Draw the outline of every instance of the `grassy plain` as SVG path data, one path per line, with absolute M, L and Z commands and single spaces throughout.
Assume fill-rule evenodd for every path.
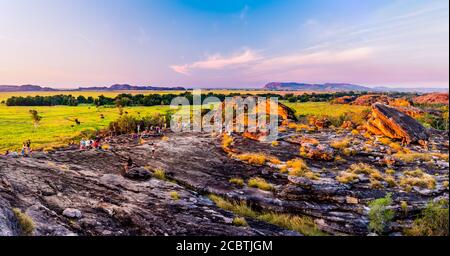
M 321 116 L 338 117 L 346 113 L 352 112 L 358 114 L 366 111 L 370 107 L 344 104 L 332 104 L 328 102 L 312 102 L 296 103 L 292 103 L 285 101 L 281 102 L 294 110 L 296 115 L 315 116 Z
M 0 152 L 7 150 L 18 150 L 24 141 L 29 139 L 33 142 L 32 146 L 36 149 L 62 146 L 67 144 L 70 139 L 77 136 L 83 131 L 100 129 L 106 127 L 119 116 L 119 112 L 117 108 L 109 107 L 101 107 L 97 108 L 93 106 L 78 106 L 74 107 L 64 106 L 42 107 L 8 107 L 0 104 Z M 127 108 L 123 109 L 134 116 L 139 114 L 143 116 L 155 113 L 164 113 L 171 108 L 168 106 L 155 106 L 151 107 L 137 107 Z M 30 109 L 37 110 L 42 117 L 39 126 L 35 128 L 29 112 Z M 76 125 L 75 119 L 79 120 L 82 124 Z M 104 118 L 101 118 L 102 114 Z
M 26 139 L 30 139 L 33 144 L 33 148 L 38 149 L 56 147 L 65 145 L 70 139 L 78 136 L 83 131 L 100 129 L 108 126 L 110 122 L 115 120 L 119 115 L 118 109 L 114 107 L 99 107 L 84 105 L 73 107 L 66 106 L 40 107 L 9 107 L 0 103 L 0 153 L 8 150 L 18 150 Z M 282 102 L 294 109 L 297 115 L 312 115 L 321 116 L 325 115 L 337 117 L 346 112 L 353 112 L 358 113 L 364 111 L 366 107 L 343 105 L 332 105 L 328 103 L 315 103 L 311 102 L 303 103 L 296 103 Z M 116 92 L 17 92 L 0 93 L 0 102 L 12 96 L 24 96 L 66 94 L 79 95 L 97 97 L 102 94 L 109 97 L 113 97 L 124 92 L 118 91 Z M 165 113 L 170 110 L 170 106 L 155 106 L 151 107 L 131 107 L 123 109 L 130 114 L 143 116 L 156 113 Z M 35 128 L 29 112 L 30 109 L 37 110 L 42 117 L 39 126 Z M 239 91 L 231 90 L 229 91 L 213 91 L 217 93 L 231 93 L 235 92 L 248 93 L 261 93 L 264 91 Z M 150 92 L 130 91 L 125 92 L 134 94 L 143 93 L 147 94 Z M 150 93 L 180 93 L 178 92 L 160 92 L 156 91 Z M 75 119 L 79 120 L 82 124 L 76 125 Z

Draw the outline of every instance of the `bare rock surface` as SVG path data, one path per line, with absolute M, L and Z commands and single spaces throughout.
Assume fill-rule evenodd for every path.
M 2 234 L 9 235 L 21 234 L 11 208 L 19 208 L 32 218 L 36 225 L 34 235 L 295 235 L 299 234 L 263 222 L 247 219 L 250 227 L 238 227 L 231 224 L 234 214 L 216 207 L 205 195 L 216 194 L 231 200 L 246 201 L 256 210 L 271 211 L 312 217 L 319 228 L 333 234 L 368 234 L 368 201 L 385 196 L 387 192 L 393 193 L 394 208 L 400 210 L 402 201 L 408 201 L 408 214 L 397 215 L 391 227 L 391 232 L 401 232 L 402 228 L 407 227 L 428 202 L 437 198 L 448 197 L 448 187 L 441 185 L 448 181 L 448 160 L 436 159 L 427 162 L 417 161 L 406 163 L 396 161 L 388 167 L 381 161 L 390 154 L 390 148 L 377 142 L 376 138 L 369 143 L 363 135 L 353 135 L 347 130 L 322 129 L 311 133 L 298 133 L 291 131 L 295 136 L 303 136 L 303 139 L 293 140 L 288 135 L 276 147 L 234 134 L 233 148 L 240 152 L 252 152 L 278 158 L 282 163 L 300 157 L 299 146 L 306 141 L 313 141 L 321 145 L 330 145 L 331 141 L 343 139 L 353 136 L 349 148 L 355 153 L 345 157 L 339 150 L 335 150 L 334 155 L 342 155 L 344 161 L 334 161 L 315 159 L 305 159 L 308 166 L 319 177 L 316 181 L 302 177 L 290 176 L 269 163 L 261 166 L 256 166 L 233 159 L 222 148 L 221 137 L 203 133 L 167 134 L 166 139 L 150 138 L 145 144 L 136 144 L 130 136 L 120 136 L 112 139 L 109 151 L 80 151 L 73 147 L 46 153 L 37 153 L 31 158 L 10 158 L 0 156 L 0 224 Z M 413 188 L 410 192 L 398 187 L 390 187 L 383 181 L 380 188 L 372 188 L 368 177 L 361 174 L 357 182 L 344 184 L 337 181 L 336 177 L 352 165 L 361 162 L 372 165 L 383 173 L 389 168 L 395 170 L 394 178 L 400 179 L 404 171 L 419 168 L 436 178 L 436 187 L 432 189 Z M 242 178 L 246 184 L 252 177 L 261 177 L 274 186 L 274 191 L 265 191 L 245 185 L 241 187 L 230 182 L 230 178 Z M 447 135 L 439 133 L 429 139 L 435 153 L 448 154 Z M 133 160 L 134 165 L 128 175 L 123 175 L 125 162 L 130 156 Z M 167 180 L 154 179 L 153 174 L 157 169 L 165 171 Z M 75 217 L 65 216 L 64 211 L 69 208 L 81 211 Z M 410 144 L 409 149 L 419 152 L 426 152 L 422 147 Z M 156 144 L 156 156 L 151 155 L 151 142 Z M 173 192 L 181 199 L 173 199 Z
M 33 220 L 35 226 L 34 235 L 187 235 L 299 235 L 294 232 L 285 230 L 259 221 L 249 220 L 249 227 L 238 227 L 231 224 L 229 220 L 234 218 L 233 214 L 218 208 L 206 197 L 184 187 L 173 183 L 152 178 L 145 181 L 135 181 L 122 176 L 121 162 L 114 152 L 85 151 L 81 152 L 72 148 L 39 156 L 39 158 L 22 158 L 16 159 L 0 157 L 0 176 L 2 181 L 0 185 L 0 235 L 22 235 L 11 208 L 19 208 Z M 175 200 L 169 195 L 175 191 L 181 199 Z

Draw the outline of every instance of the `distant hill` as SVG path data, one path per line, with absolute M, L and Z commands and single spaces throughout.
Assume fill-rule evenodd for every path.
M 83 91 L 125 91 L 129 90 L 140 91 L 144 91 L 167 90 L 185 90 L 185 88 L 181 87 L 164 87 L 144 86 L 134 86 L 127 84 L 116 84 L 109 87 L 81 87 L 76 90 Z
M 367 87 L 351 84 L 341 83 L 333 83 L 317 84 L 297 83 L 291 82 L 287 83 L 273 82 L 265 85 L 264 89 L 271 90 L 284 90 L 307 91 L 370 91 L 371 89 Z
M 401 92 L 420 93 L 444 93 L 449 91 L 449 89 L 447 88 L 432 88 L 428 87 L 418 88 L 400 88 L 380 87 L 375 87 L 371 89 L 373 90 L 371 91 L 382 92 Z
M 273 82 L 264 86 L 264 89 L 269 90 L 275 90 L 282 91 L 280 90 L 305 91 L 357 91 L 380 92 L 401 92 L 420 93 L 443 92 L 449 92 L 448 88 L 432 88 L 428 87 L 416 88 L 403 88 L 381 87 L 372 87 L 374 88 L 359 85 L 344 83 L 336 83 L 314 84 L 302 83 L 288 82 L 284 83 L 278 82 Z
M 47 87 L 43 87 L 35 85 L 24 85 L 20 86 L 6 85 L 0 85 L 0 92 L 30 92 L 51 91 L 125 91 L 129 90 L 140 91 L 154 91 L 158 90 L 163 91 L 182 90 L 186 89 L 182 87 L 165 87 L 143 86 L 134 86 L 126 84 L 116 84 L 109 87 L 81 87 L 77 89 L 56 89 Z
M 56 89 L 34 85 L 23 85 L 19 86 L 9 85 L 0 85 L 0 92 L 18 92 L 22 91 L 26 92 L 35 91 L 57 91 Z

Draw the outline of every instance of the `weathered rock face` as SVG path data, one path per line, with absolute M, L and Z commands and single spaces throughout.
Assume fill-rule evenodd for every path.
M 407 215 L 397 214 L 389 232 L 399 232 L 411 222 L 430 200 L 448 197 L 448 163 L 438 159 L 431 161 L 405 164 L 398 160 L 392 167 L 397 172 L 393 175 L 399 182 L 405 170 L 420 168 L 437 179 L 435 189 L 414 188 L 408 192 L 398 187 L 390 187 L 383 183 L 384 188 L 371 188 L 369 176 L 360 175 L 357 182 L 346 184 L 340 182 L 335 178 L 355 163 L 368 163 L 384 173 L 385 165 L 380 165 L 380 160 L 388 154 L 388 146 L 381 147 L 375 143 L 365 144 L 366 138 L 361 135 L 354 135 L 351 147 L 357 153 L 347 156 L 341 155 L 346 161 L 332 161 L 304 158 L 308 166 L 319 178 L 314 180 L 303 177 L 290 176 L 269 164 L 256 166 L 231 158 L 222 148 L 222 141 L 208 133 L 169 134 L 167 141 L 153 136 L 146 144 L 138 144 L 129 136 L 113 137 L 110 143 L 111 151 L 80 151 L 75 148 L 60 149 L 47 153 L 35 152 L 32 158 L 13 158 L 0 156 L 0 235 L 21 235 L 12 208 L 19 208 L 33 220 L 36 226 L 35 235 L 299 235 L 266 223 L 247 218 L 249 227 L 238 227 L 231 224 L 234 214 L 216 207 L 205 195 L 214 194 L 230 199 L 247 202 L 256 210 L 265 210 L 312 217 L 322 230 L 335 234 L 340 233 L 364 235 L 368 233 L 367 202 L 385 196 L 387 192 L 393 193 L 394 209 L 400 214 L 402 201 L 408 201 L 408 211 Z M 233 134 L 232 148 L 239 152 L 252 152 L 278 158 L 282 162 L 300 158 L 299 145 L 314 145 L 323 151 L 319 146 L 352 136 L 350 130 L 323 129 L 306 133 L 296 131 L 297 139 L 284 138 L 275 146 L 244 138 L 237 134 Z M 238 186 L 230 182 L 230 178 L 242 178 L 246 184 L 253 177 L 263 178 L 274 186 L 274 191 L 264 191 L 244 185 Z M 436 145 L 436 153 L 448 154 L 448 134 L 440 134 L 430 138 L 430 144 Z M 134 166 L 127 177 L 122 176 L 123 167 L 130 155 L 133 159 Z M 164 169 L 167 180 L 155 179 L 153 173 L 157 169 Z M 407 145 L 408 149 L 426 152 L 424 148 L 414 145 Z M 151 143 L 158 144 L 155 157 L 150 153 Z M 180 199 L 175 201 L 171 196 L 175 191 Z M 370 146 L 370 151 L 363 150 L 363 146 Z M 153 174 L 149 178 L 147 169 Z
M 382 135 L 394 139 L 399 139 L 408 144 L 411 143 L 419 143 L 426 142 L 429 137 L 427 130 L 417 121 L 408 115 L 396 109 L 381 103 L 377 103 L 372 106 L 372 114 L 366 125 L 367 130 L 372 133 L 378 135 Z
M 449 94 L 447 93 L 431 93 L 433 94 L 428 94 L 416 97 L 412 100 L 416 103 L 423 104 L 439 104 L 448 105 L 449 103 Z
M 137 165 L 143 166 L 150 157 L 147 149 L 135 149 L 131 139 L 127 143 L 113 144 L 116 148 L 116 152 L 81 151 L 74 149 L 61 150 L 47 154 L 36 152 L 33 158 L 12 158 L 0 156 L 0 235 L 11 236 L 23 235 L 12 208 L 18 208 L 33 221 L 35 228 L 32 234 L 37 236 L 106 235 L 231 235 L 298 235 L 298 233 L 284 230 L 269 224 L 253 220 L 248 220 L 249 227 L 239 227 L 232 224 L 234 214 L 216 207 L 208 198 L 184 187 L 170 182 L 147 177 L 147 172 L 139 168 L 131 169 L 129 178 L 122 176 L 123 161 L 120 155 L 132 155 Z M 177 193 L 180 199 L 174 200 L 170 193 Z
M 352 102 L 357 98 L 353 96 L 345 96 L 337 98 L 332 101 L 333 104 L 348 104 Z
M 403 98 L 392 98 L 388 96 L 384 95 L 372 94 L 374 95 L 365 95 L 361 96 L 354 100 L 351 104 L 356 105 L 366 106 L 370 106 L 376 103 L 381 103 L 392 106 L 399 107 L 407 107 L 411 105 L 410 101 Z

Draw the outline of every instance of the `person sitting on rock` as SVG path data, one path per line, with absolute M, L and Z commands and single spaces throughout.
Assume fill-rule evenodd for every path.
M 80 144 L 80 150 L 84 150 L 85 148 L 85 140 L 83 139 L 81 139 Z
M 124 166 L 124 170 L 125 170 L 124 174 L 128 173 L 128 172 L 133 166 L 133 161 L 131 157 L 128 157 L 126 165 Z

